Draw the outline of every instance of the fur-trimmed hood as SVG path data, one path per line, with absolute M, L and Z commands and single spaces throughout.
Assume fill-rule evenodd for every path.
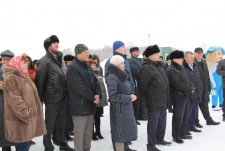
M 113 64 L 109 64 L 108 69 L 109 73 L 111 73 L 115 75 L 119 78 L 119 80 L 123 82 L 128 79 L 129 81 L 129 76 L 127 72 L 125 71 L 127 70 L 123 71 L 114 65 Z

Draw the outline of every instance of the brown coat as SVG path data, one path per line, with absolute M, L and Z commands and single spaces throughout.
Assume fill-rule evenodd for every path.
M 29 141 L 35 137 L 43 135 L 46 133 L 45 123 L 44 122 L 43 109 L 42 105 L 38 96 L 37 90 L 34 84 L 31 79 L 15 68 L 10 67 L 6 65 L 3 69 L 4 75 L 4 83 L 3 87 L 4 97 L 4 108 L 5 134 L 6 140 L 17 143 Z

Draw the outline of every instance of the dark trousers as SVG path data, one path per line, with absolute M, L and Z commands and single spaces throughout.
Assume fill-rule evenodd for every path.
M 142 97 L 140 92 L 138 92 L 138 88 L 135 88 L 135 91 L 137 95 L 137 100 L 133 102 L 133 106 L 135 118 L 138 120 L 142 120 L 147 118 L 147 111 L 145 102 L 144 97 Z
M 187 125 L 186 124 L 187 119 L 187 115 L 188 114 L 185 114 L 185 110 L 187 110 L 188 104 L 189 98 L 185 96 L 184 97 L 180 96 L 177 96 L 180 98 L 175 98 L 177 99 L 173 100 L 173 109 L 172 126 L 172 134 L 173 138 L 180 138 L 181 133 L 185 133 Z M 186 112 L 187 113 L 187 111 Z
M 197 115 L 198 105 L 197 101 L 190 101 L 189 110 L 189 114 L 188 119 L 189 123 L 188 126 L 188 130 L 190 130 L 194 128 L 195 127 L 195 123 Z
M 223 118 L 225 118 L 225 88 L 223 88 L 223 97 L 224 99 L 222 108 L 223 114 Z
M 29 151 L 29 150 L 31 143 L 30 145 L 30 141 L 27 142 L 21 143 L 20 143 L 17 145 L 18 151 Z
M 148 122 L 147 127 L 148 141 L 147 148 L 151 148 L 155 147 L 156 141 L 160 141 L 164 140 L 165 132 L 166 128 L 166 124 L 167 114 L 166 109 L 160 109 L 162 110 L 154 111 L 148 111 Z
M 53 133 L 54 125 L 55 127 L 55 133 L 57 140 L 61 146 L 67 145 L 65 142 L 65 131 L 66 113 L 66 106 L 65 102 L 59 102 L 61 103 L 51 104 L 45 104 L 45 121 L 47 132 L 47 134 L 43 136 L 43 143 L 46 151 L 47 150 L 54 150 L 54 146 L 53 146 L 51 141 L 51 137 Z
M 170 95 L 167 103 L 167 107 L 170 113 L 171 112 L 173 111 L 173 108 L 172 97 Z
M 71 134 L 73 131 L 73 126 L 74 128 L 73 123 L 72 116 L 70 112 L 69 105 L 69 103 L 67 103 L 66 107 L 67 105 L 66 112 L 66 118 L 65 133 L 66 136 L 72 135 Z
M 208 105 L 209 101 L 209 96 L 206 92 L 206 94 L 203 94 L 202 101 L 203 102 L 199 103 L 199 107 L 205 120 L 207 121 L 205 122 L 209 122 L 212 121 L 212 116 L 211 118 Z M 196 119 L 196 123 L 199 123 L 199 119 L 197 117 Z
M 93 128 L 93 133 L 100 134 L 101 134 L 100 129 L 101 120 L 100 119 L 101 116 L 99 114 L 95 114 L 94 117 L 94 121 L 95 133 Z

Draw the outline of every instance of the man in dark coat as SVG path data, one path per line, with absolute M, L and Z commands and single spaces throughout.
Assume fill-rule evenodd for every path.
M 0 147 L 2 147 L 2 151 L 11 151 L 11 147 L 9 147 L 15 145 L 14 143 L 8 142 L 5 138 L 4 121 L 4 117 L 3 112 L 4 114 L 4 109 L 3 92 L 2 87 L 4 76 L 3 78 L 3 73 L 2 69 L 3 65 L 4 65 L 8 64 L 11 58 L 14 57 L 14 53 L 9 50 L 8 50 L 1 52 L 1 56 L 0 73 Z
M 222 81 L 223 91 L 223 95 L 224 101 L 225 99 L 225 59 L 223 59 L 218 62 L 217 71 L 216 72 L 222 76 Z M 222 118 L 223 116 L 223 120 L 225 123 L 225 102 L 224 104 L 225 101 L 223 103 L 222 109 L 223 113 Z
M 131 50 L 130 51 L 131 57 L 129 60 L 131 69 L 131 73 L 134 81 L 135 87 L 135 94 L 137 94 L 138 100 L 137 99 L 134 103 L 133 101 L 134 109 L 134 113 L 137 120 L 147 120 L 147 113 L 144 99 L 139 92 L 138 88 L 139 80 L 139 76 L 141 68 L 143 63 L 143 59 L 142 58 L 138 58 L 140 53 L 138 47 L 133 47 L 129 49 Z
M 163 66 L 166 72 L 171 63 L 170 55 L 169 54 L 166 58 L 166 61 L 163 65 Z M 172 99 L 170 95 L 168 101 L 167 106 L 168 110 L 171 114 L 173 112 Z
M 188 121 L 187 125 L 188 131 L 201 132 L 201 130 L 198 130 L 195 126 L 195 121 L 197 117 L 198 104 L 202 101 L 202 82 L 200 78 L 200 75 L 196 66 L 194 62 L 194 56 L 193 52 L 189 51 L 188 51 L 184 53 L 185 60 L 183 64 L 184 67 L 187 73 L 191 84 L 194 89 L 194 94 L 193 92 L 190 98 L 190 101 L 188 113 Z
M 167 107 L 167 102 L 169 98 L 169 82 L 167 78 L 166 73 L 163 67 L 163 65 L 160 58 L 160 51 L 157 45 L 153 45 L 146 48 L 144 52 L 145 57 L 147 58 L 144 63 L 140 73 L 140 90 L 142 95 L 144 96 L 147 108 L 148 114 L 148 123 L 147 128 L 148 138 L 148 142 L 147 147 L 148 151 L 160 151 L 156 148 L 155 144 L 168 145 L 172 143 L 170 142 L 166 142 L 164 139 L 166 127 L 166 123 L 167 115 L 166 111 Z
M 211 89 L 211 86 L 210 81 L 208 68 L 206 63 L 203 59 L 203 49 L 199 47 L 197 48 L 195 48 L 195 50 L 194 54 L 195 58 L 194 62 L 196 65 L 198 69 L 202 83 L 203 90 L 202 95 L 202 100 L 199 104 L 199 107 L 205 120 L 207 125 L 216 125 L 220 124 L 219 122 L 215 122 L 210 115 L 208 104 L 209 102 L 209 97 Z M 199 119 L 197 117 L 196 119 L 196 123 L 195 121 L 196 127 L 202 128 L 203 126 L 199 123 Z
M 46 125 L 47 133 L 43 138 L 43 143 L 46 151 L 54 151 L 54 146 L 52 145 L 51 138 L 53 131 L 55 125 L 56 137 L 57 141 L 60 147 L 60 150 L 73 151 L 68 145 L 65 141 L 65 133 L 66 111 L 66 105 L 67 93 L 66 84 L 65 65 L 62 59 L 62 52 L 58 51 L 58 47 L 59 40 L 57 36 L 53 35 L 44 40 L 44 47 L 46 51 L 46 55 L 41 58 L 37 66 L 37 71 L 35 79 L 35 84 L 36 84 L 40 99 L 45 105 L 45 121 Z
M 78 44 L 75 48 L 75 58 L 71 65 L 68 67 L 66 76 L 67 78 L 69 97 L 70 113 L 71 111 L 73 121 L 74 129 L 74 144 L 75 150 L 82 151 L 90 151 L 91 147 L 92 134 L 93 130 L 94 115 L 96 110 L 96 106 L 99 102 L 100 94 L 100 87 L 96 78 L 93 71 L 88 63 L 90 54 L 87 47 L 83 44 Z
M 187 134 L 187 122 L 188 118 L 187 113 L 188 108 L 189 98 L 193 91 L 192 87 L 187 74 L 185 70 L 182 65 L 183 63 L 184 54 L 182 51 L 176 50 L 169 55 L 172 61 L 172 62 L 167 71 L 167 75 L 169 80 L 171 96 L 173 101 L 173 107 L 172 128 L 172 133 L 173 141 L 178 143 L 182 143 L 185 142 L 181 139 L 187 139 L 192 137 L 188 135 Z

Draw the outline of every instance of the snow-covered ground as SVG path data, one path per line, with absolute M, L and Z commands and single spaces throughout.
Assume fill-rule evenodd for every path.
M 200 133 L 192 133 L 193 139 L 191 140 L 187 140 L 182 144 L 178 144 L 173 142 L 171 146 L 157 146 L 160 150 L 167 151 L 224 151 L 225 149 L 224 140 L 225 142 L 225 122 L 222 121 L 222 111 L 214 111 L 210 108 L 211 115 L 215 121 L 220 121 L 221 123 L 220 125 L 216 126 L 207 126 L 201 114 L 200 115 L 200 119 L 202 126 L 203 124 L 202 132 Z M 108 105 L 105 109 L 104 117 L 100 118 L 102 119 L 101 131 L 104 138 L 103 140 L 96 141 L 92 141 L 92 146 L 91 150 L 94 151 L 113 151 L 111 141 L 110 129 L 109 116 L 109 109 Z M 138 128 L 138 138 L 130 147 L 139 151 L 146 151 L 147 137 L 147 121 L 141 121 L 140 120 L 141 124 Z M 172 114 L 168 112 L 167 122 L 167 126 L 165 140 L 170 141 L 172 141 L 171 130 L 171 124 Z M 43 145 L 42 144 L 42 137 L 39 137 L 34 139 L 37 145 L 33 145 L 30 150 L 33 151 L 43 151 L 44 149 Z M 73 142 L 69 142 L 69 145 L 73 147 Z M 58 151 L 59 149 L 56 145 L 54 150 Z

